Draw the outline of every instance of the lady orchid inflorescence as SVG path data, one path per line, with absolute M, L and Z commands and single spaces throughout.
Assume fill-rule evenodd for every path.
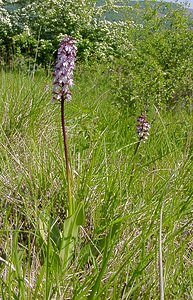
M 57 59 L 54 72 L 53 93 L 53 97 L 52 99 L 55 103 L 55 101 L 60 100 L 59 101 L 63 99 L 69 101 L 71 100 L 72 92 L 71 94 L 70 88 L 73 84 L 73 73 L 75 65 L 75 61 L 77 50 L 76 44 L 75 40 L 71 37 L 69 36 L 65 36 L 61 42 L 59 46 L 57 57 Z
M 138 117 L 137 122 L 137 130 L 138 136 L 140 141 L 144 141 L 145 143 L 145 139 L 146 141 L 149 135 L 150 125 L 148 121 L 147 120 L 146 114 L 144 113 L 143 113 Z

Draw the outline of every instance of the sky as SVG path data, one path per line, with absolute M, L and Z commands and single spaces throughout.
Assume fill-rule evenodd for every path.
M 193 0 L 191 0 L 190 2 L 189 0 L 190 6 L 192 9 L 193 7 Z
M 176 1 L 179 2 L 183 2 L 181 3 L 188 2 L 190 4 L 190 8 L 193 9 L 193 0 L 186 0 L 182 1 Z M 169 2 L 177 2 L 174 0 L 166 0 Z

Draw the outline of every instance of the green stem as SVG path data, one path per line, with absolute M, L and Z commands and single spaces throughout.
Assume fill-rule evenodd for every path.
M 133 160 L 132 167 L 131 171 L 128 185 L 128 189 L 129 189 L 134 175 L 135 160 L 135 157 L 137 153 L 138 149 L 140 145 L 140 140 L 139 140 L 136 146 L 133 156 Z
M 61 115 L 62 131 L 63 135 L 64 149 L 65 154 L 66 172 L 67 185 L 68 203 L 68 212 L 67 216 L 71 216 L 73 214 L 73 210 L 74 210 L 72 197 L 71 190 L 71 173 L 69 161 L 68 155 L 67 138 L 65 125 L 64 110 L 64 104 L 65 98 L 64 100 L 64 95 L 62 95 L 61 102 Z

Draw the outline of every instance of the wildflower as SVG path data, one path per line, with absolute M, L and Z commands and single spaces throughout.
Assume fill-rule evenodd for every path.
M 72 92 L 71 94 L 70 88 L 73 84 L 73 73 L 75 65 L 75 61 L 77 49 L 75 40 L 71 37 L 66 35 L 61 42 L 59 46 L 57 57 L 57 59 L 54 72 L 53 93 L 53 99 L 52 97 L 53 102 L 59 100 L 59 101 L 63 99 L 69 101 L 71 100 Z
M 138 117 L 137 122 L 138 122 L 136 127 L 137 129 L 138 136 L 140 141 L 144 141 L 145 143 L 145 139 L 146 141 L 149 135 L 150 125 L 147 120 L 146 115 L 147 114 L 143 113 Z

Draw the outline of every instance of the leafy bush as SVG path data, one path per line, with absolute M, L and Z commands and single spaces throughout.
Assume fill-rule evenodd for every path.
M 175 11 L 169 6 L 166 14 L 160 16 L 160 12 L 164 5 L 160 3 L 160 7 L 156 6 L 149 6 L 144 10 L 143 23 L 142 27 L 136 27 L 135 32 L 135 41 L 131 35 L 133 47 L 131 52 L 125 53 L 125 57 L 117 60 L 114 74 L 115 78 L 115 92 L 116 98 L 121 105 L 126 104 L 132 110 L 139 106 L 143 110 L 148 110 L 152 104 L 158 105 L 159 107 L 172 106 L 176 104 L 184 105 L 190 102 L 193 96 L 193 90 L 192 86 L 193 80 L 193 72 L 192 74 L 193 63 L 192 59 L 193 53 L 193 33 L 189 22 L 189 18 L 185 13 L 184 9 L 180 6 Z

